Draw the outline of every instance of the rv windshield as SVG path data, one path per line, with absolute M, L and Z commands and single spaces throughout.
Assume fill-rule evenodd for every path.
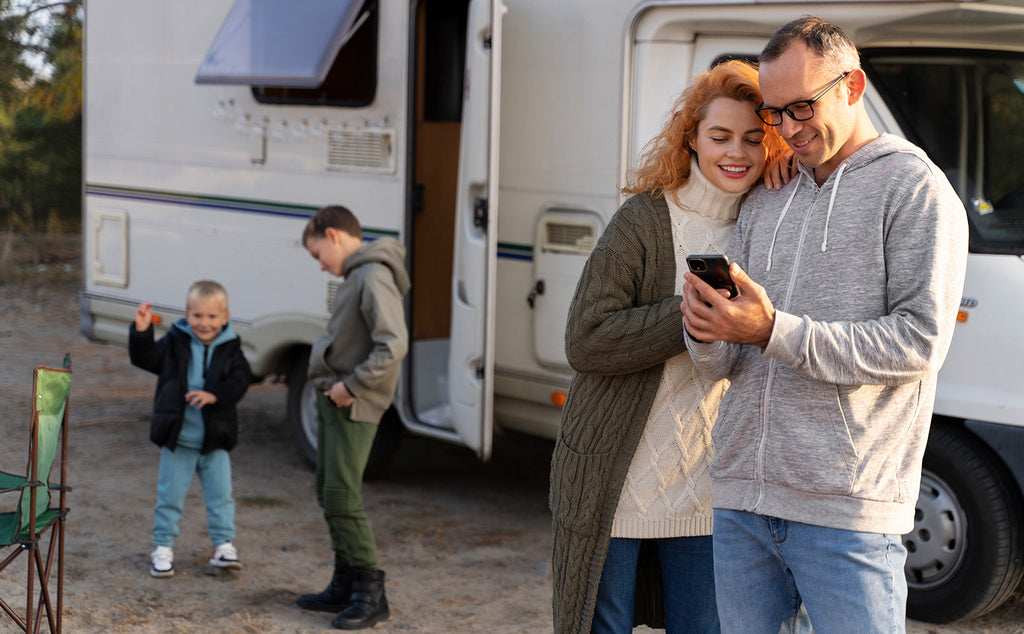
M 880 51 L 862 51 L 863 67 L 909 139 L 922 147 L 946 174 L 967 208 L 971 231 L 971 252 L 1024 254 L 1024 138 L 1024 56 L 1006 53 L 952 52 L 948 50 Z

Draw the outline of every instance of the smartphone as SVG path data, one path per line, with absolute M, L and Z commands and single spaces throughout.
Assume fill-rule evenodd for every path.
M 738 291 L 729 273 L 729 261 L 727 256 L 719 254 L 701 254 L 686 256 L 687 265 L 690 271 L 714 288 L 727 290 L 729 299 L 738 296 Z

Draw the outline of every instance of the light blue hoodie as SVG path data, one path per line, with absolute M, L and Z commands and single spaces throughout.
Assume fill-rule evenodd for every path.
M 187 375 L 187 392 L 205 389 L 205 372 L 208 367 L 214 348 L 224 342 L 237 338 L 230 322 L 224 326 L 213 341 L 208 345 L 203 344 L 191 330 L 185 318 L 181 318 L 175 322 L 174 327 L 190 335 L 190 357 Z M 197 450 L 202 448 L 205 432 L 205 426 L 201 410 L 187 404 L 185 410 L 181 430 L 176 445 Z

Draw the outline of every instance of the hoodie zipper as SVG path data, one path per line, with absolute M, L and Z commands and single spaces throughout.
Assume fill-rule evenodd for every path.
M 753 509 L 755 513 L 764 501 L 766 480 L 765 471 L 768 431 L 768 405 L 771 399 L 772 386 L 777 364 L 776 359 L 769 359 L 761 407 L 761 433 L 755 458 L 755 470 L 758 487 L 758 497 Z M 783 303 L 780 309 L 786 311 L 789 306 L 795 286 L 798 271 L 810 219 L 821 190 L 812 180 L 810 184 L 814 189 L 812 199 L 806 207 L 801 225 L 798 243 Z

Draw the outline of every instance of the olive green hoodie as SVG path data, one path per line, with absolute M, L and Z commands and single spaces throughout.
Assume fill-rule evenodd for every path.
M 408 335 L 402 299 L 411 286 L 404 264 L 405 247 L 393 238 L 381 238 L 366 243 L 346 258 L 342 273 L 344 281 L 336 290 L 326 335 L 317 339 L 312 348 L 308 378 L 318 390 L 325 391 L 338 381 L 342 381 L 355 399 L 351 411 L 351 420 L 378 423 L 393 400 L 403 358 L 408 350 Z

